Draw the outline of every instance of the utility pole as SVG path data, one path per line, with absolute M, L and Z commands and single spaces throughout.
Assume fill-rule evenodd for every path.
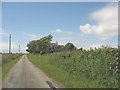
M 19 45 L 19 54 L 20 52 L 20 43 Z
M 11 35 L 10 33 L 9 40 L 9 53 L 11 53 Z

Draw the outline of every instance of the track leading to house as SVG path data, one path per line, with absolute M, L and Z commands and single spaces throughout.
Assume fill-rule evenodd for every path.
M 23 55 L 22 57 L 16 65 L 11 69 L 6 77 L 3 82 L 3 88 L 50 88 L 48 84 L 47 85 L 47 81 L 49 81 L 48 77 L 43 73 L 29 61 L 26 55 Z

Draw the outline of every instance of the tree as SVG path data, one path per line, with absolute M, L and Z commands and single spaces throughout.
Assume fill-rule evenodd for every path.
M 42 52 L 46 52 L 46 49 L 51 47 L 50 46 L 49 44 L 52 40 L 53 36 L 51 35 L 47 35 L 49 36 L 46 36 L 38 40 L 30 41 L 27 45 L 28 49 L 25 51 L 32 53 L 40 53 L 42 50 Z
M 67 50 L 72 50 L 77 48 L 71 43 L 67 43 L 64 48 Z
M 52 41 L 53 37 L 50 33 L 49 35 L 44 37 L 39 40 L 45 42 L 47 43 Z
M 31 53 L 36 53 L 37 51 L 37 47 L 38 45 L 36 40 L 32 41 L 27 44 L 28 49 L 26 51 L 30 52 Z

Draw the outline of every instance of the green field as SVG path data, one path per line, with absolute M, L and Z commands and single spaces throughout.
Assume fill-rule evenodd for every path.
M 29 54 L 27 55 L 30 61 L 34 64 L 44 72 L 51 78 L 57 82 L 61 87 L 74 88 L 117 88 L 118 86 L 118 49 L 116 48 L 103 47 L 98 49 L 92 50 L 94 49 L 88 50 L 78 50 L 68 51 L 64 51 L 53 53 L 41 55 L 39 54 Z
M 2 54 L 2 75 L 3 79 L 4 79 L 6 75 L 13 66 L 13 65 L 17 63 L 18 60 L 19 62 L 19 60 L 22 55 L 23 54 Z

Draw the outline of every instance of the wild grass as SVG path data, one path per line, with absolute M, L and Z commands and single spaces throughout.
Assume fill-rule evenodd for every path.
M 52 78 L 65 87 L 70 88 L 117 88 L 118 86 L 118 49 L 114 48 L 98 48 L 100 49 L 90 50 L 82 50 L 66 51 L 49 54 L 42 55 L 38 54 L 28 54 L 28 56 L 29 60 L 39 68 L 45 72 L 50 78 Z
M 15 64 L 18 62 L 22 54 L 2 54 L 2 78 L 4 79 L 7 74 L 9 71 L 14 65 Z

